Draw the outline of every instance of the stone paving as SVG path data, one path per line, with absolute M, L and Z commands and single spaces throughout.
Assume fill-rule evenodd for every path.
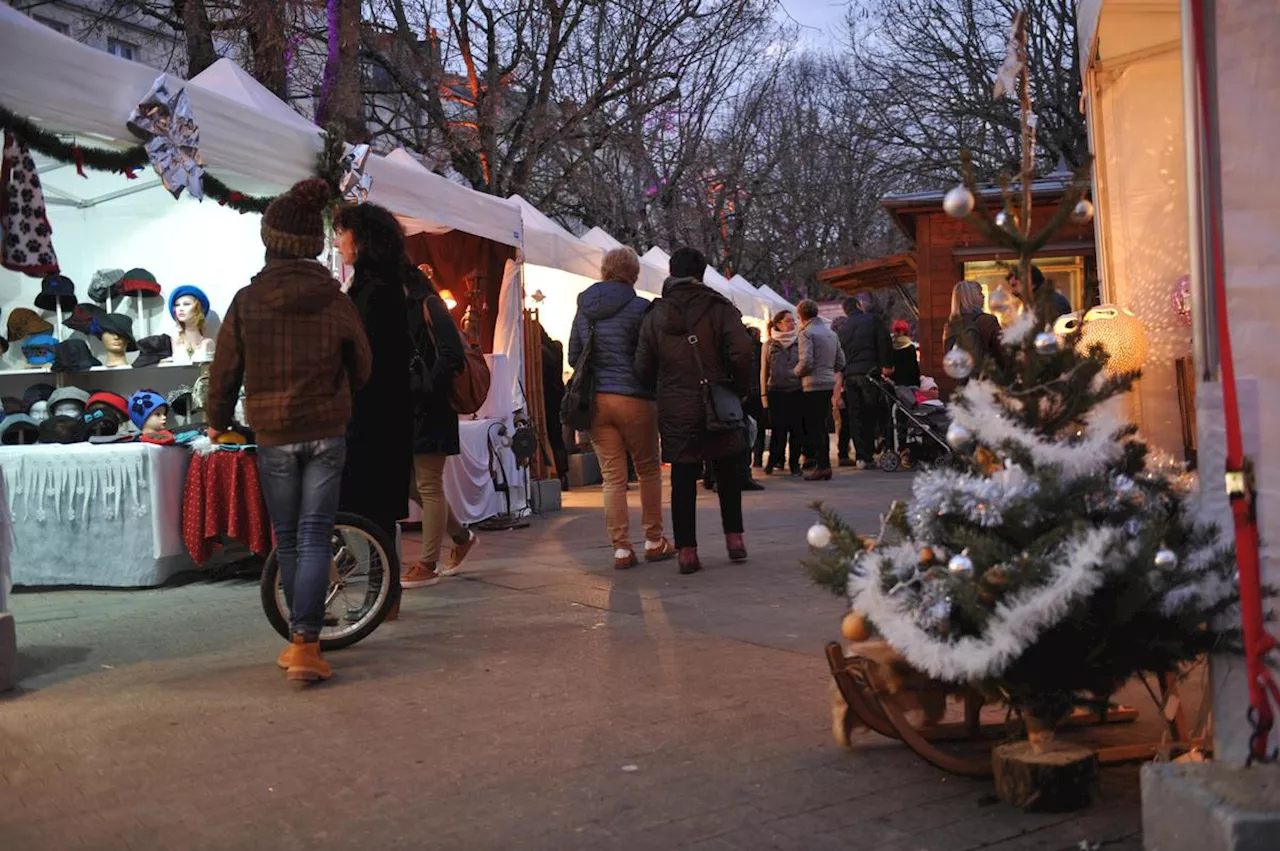
M 614 572 L 595 489 L 565 495 L 565 509 L 518 531 L 485 534 L 463 576 L 406 595 L 402 617 L 352 649 L 331 655 L 337 675 L 324 685 L 301 690 L 285 682 L 272 661 L 281 644 L 261 614 L 255 582 L 197 582 L 149 591 L 61 591 L 15 594 L 21 688 L 0 698 L 0 849 L 310 849 L 341 846 L 375 849 L 599 849 L 997 851 L 1140 848 L 1136 768 L 1106 770 L 1100 803 L 1077 815 L 1029 816 L 992 802 L 989 784 L 946 776 L 895 743 L 870 735 L 858 738 L 851 753 L 832 744 L 823 643 L 837 634 L 842 602 L 808 585 L 796 563 L 811 516 L 806 503 L 820 495 L 866 528 L 891 499 L 907 494 L 910 477 L 841 471 L 833 483 L 817 485 L 773 477 L 766 491 L 745 497 L 750 562 L 729 566 L 715 528 L 714 496 L 699 498 L 704 572 L 681 578 L 672 563 Z

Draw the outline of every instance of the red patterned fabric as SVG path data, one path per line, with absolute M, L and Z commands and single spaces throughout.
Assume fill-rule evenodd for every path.
M 255 455 L 245 451 L 218 451 L 208 455 L 194 454 L 188 470 L 183 499 L 183 538 L 188 551 L 196 564 L 201 567 L 220 546 L 219 537 L 225 537 L 239 541 L 261 556 L 265 556 L 272 550 L 273 542 L 268 513 L 261 490 Z

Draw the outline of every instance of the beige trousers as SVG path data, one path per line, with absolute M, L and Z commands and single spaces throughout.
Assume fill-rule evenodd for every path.
M 627 455 L 631 456 L 639 482 L 642 511 L 642 523 L 646 541 L 657 542 L 663 538 L 661 491 L 661 472 L 658 453 L 657 407 L 655 402 L 623 395 L 602 393 L 596 396 L 596 413 L 590 433 L 592 444 L 601 468 L 606 526 L 614 549 L 631 550 L 629 509 L 627 499 Z
M 448 504 L 443 487 L 443 472 L 448 456 L 441 454 L 419 454 L 414 456 L 413 471 L 410 495 L 421 507 L 422 523 L 421 562 L 432 566 L 438 562 L 441 543 L 445 533 L 455 540 L 466 534 Z

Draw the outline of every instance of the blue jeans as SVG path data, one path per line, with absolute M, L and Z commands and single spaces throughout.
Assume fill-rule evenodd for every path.
M 310 637 L 318 637 L 322 629 L 331 562 L 331 538 L 339 502 L 341 478 L 346 455 L 345 437 L 334 438 L 258 449 L 258 465 L 263 493 L 276 538 L 276 549 L 283 588 L 290 608 L 292 633 Z

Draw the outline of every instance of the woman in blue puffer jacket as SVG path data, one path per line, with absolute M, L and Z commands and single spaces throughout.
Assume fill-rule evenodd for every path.
M 589 338 L 594 332 L 593 357 L 596 380 L 595 414 L 589 434 L 602 471 L 606 525 L 614 548 L 614 567 L 623 570 L 639 563 L 630 539 L 629 511 L 627 501 L 628 453 L 632 460 L 639 482 L 645 538 L 644 559 L 651 562 L 672 558 L 676 549 L 663 535 L 657 411 L 653 393 L 635 375 L 634 364 L 641 323 L 651 303 L 634 292 L 640 269 L 638 255 L 627 247 L 608 252 L 602 264 L 601 280 L 580 294 L 569 342 L 569 361 L 576 371 Z

